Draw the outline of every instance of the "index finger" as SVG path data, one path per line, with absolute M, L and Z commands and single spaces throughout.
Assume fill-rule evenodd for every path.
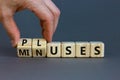
M 39 1 L 41 2 L 33 1 L 33 3 L 31 3 L 26 7 L 37 15 L 36 16 L 40 19 L 40 21 L 42 29 L 42 33 L 43 37 L 48 41 L 46 42 L 51 42 L 52 40 L 53 35 L 54 31 L 53 28 L 54 30 L 53 26 L 54 28 L 54 22 L 53 18 L 54 18 L 51 12 L 46 6 L 43 1 L 42 3 L 41 0 Z

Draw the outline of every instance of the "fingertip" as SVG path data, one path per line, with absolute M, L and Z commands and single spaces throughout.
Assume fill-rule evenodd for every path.
M 51 38 L 44 36 L 45 40 L 48 42 L 52 42 L 52 38 Z
M 42 32 L 43 38 L 46 39 L 47 42 L 52 42 L 52 34 L 50 33 Z
M 12 40 L 11 41 L 12 47 L 16 48 L 20 38 Z
M 17 46 L 17 45 L 14 40 L 11 40 L 12 47 L 16 48 Z
M 14 31 L 10 31 L 9 30 L 8 35 L 11 40 L 12 47 L 16 47 L 18 43 L 20 38 L 20 34 L 19 30 L 12 30 Z M 13 32 L 15 33 L 12 33 Z

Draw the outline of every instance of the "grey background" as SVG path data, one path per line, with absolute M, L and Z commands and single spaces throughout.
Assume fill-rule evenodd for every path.
M 61 14 L 60 22 L 59 22 L 57 30 L 53 38 L 53 41 L 103 41 L 105 44 L 105 58 L 52 58 L 18 58 L 16 55 L 16 49 L 12 48 L 11 45 L 10 41 L 3 27 L 0 24 L 0 80 L 81 80 L 114 80 L 119 80 L 120 78 L 120 62 L 119 64 L 120 58 L 119 59 L 120 54 L 119 50 L 120 46 L 120 1 L 118 0 L 54 0 L 55 4 L 59 7 L 62 13 Z M 40 28 L 38 19 L 34 14 L 27 10 L 20 12 L 15 15 L 15 19 L 19 28 L 21 32 L 21 37 L 26 37 L 31 38 L 42 37 L 40 33 L 41 32 L 41 28 Z

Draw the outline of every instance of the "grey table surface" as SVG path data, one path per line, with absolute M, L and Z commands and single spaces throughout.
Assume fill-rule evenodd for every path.
M 105 57 L 103 58 L 18 58 L 16 53 L 16 49 L 11 47 L 10 39 L 9 39 L 7 34 L 1 24 L 0 25 L 0 80 L 81 80 L 119 80 L 120 78 L 120 51 L 120 5 L 120 1 L 118 0 L 68 0 L 53 0 L 60 9 L 61 10 L 61 14 L 60 21 L 58 25 L 58 27 L 53 38 L 53 41 L 103 41 L 105 44 Z M 35 38 L 42 37 L 40 33 L 41 33 L 41 29 L 39 25 L 39 21 L 37 17 L 31 12 L 27 10 L 15 14 L 15 18 L 16 22 L 19 27 L 21 33 L 21 37 L 28 38 Z

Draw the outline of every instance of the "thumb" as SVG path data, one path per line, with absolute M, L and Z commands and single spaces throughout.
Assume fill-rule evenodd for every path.
M 3 25 L 8 34 L 9 38 L 10 37 L 12 45 L 14 48 L 16 46 L 20 38 L 20 33 L 15 22 L 13 18 L 13 16 L 9 16 L 7 14 L 4 18 L 3 16 L 2 23 Z

